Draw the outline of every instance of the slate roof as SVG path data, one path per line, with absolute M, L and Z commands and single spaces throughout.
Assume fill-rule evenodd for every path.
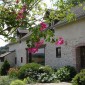
M 8 55 L 13 52 L 15 52 L 15 50 L 13 51 L 7 52 L 0 55 L 0 58 L 4 57 Z
M 81 18 L 84 18 L 85 16 L 85 10 L 82 8 L 85 7 L 85 3 L 81 6 L 78 5 L 74 7 L 71 9 L 71 12 L 75 14 L 77 20 Z M 57 26 L 57 27 L 62 25 L 66 25 L 64 24 L 68 23 L 66 19 L 65 19 L 61 21 L 60 21 L 53 26 Z
M 0 55 L 0 59 L 2 57 L 4 57 L 12 52 L 7 52 L 5 53 Z

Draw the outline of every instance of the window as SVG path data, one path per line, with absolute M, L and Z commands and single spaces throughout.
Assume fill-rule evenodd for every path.
M 4 62 L 4 57 L 2 57 L 1 59 L 0 57 L 1 62 Z
M 42 45 L 38 50 L 38 52 L 32 54 L 28 52 L 27 48 L 26 50 L 27 56 L 26 55 L 27 64 L 29 61 L 29 63 L 33 62 L 38 63 L 44 65 L 45 65 L 45 48 L 46 44 Z
M 15 57 L 15 64 L 17 64 L 17 57 Z
M 56 50 L 56 56 L 57 58 L 61 58 L 61 47 L 57 47 Z
M 21 57 L 21 63 L 23 63 L 23 57 Z
M 42 47 L 37 50 L 39 51 L 33 54 L 32 55 L 32 62 L 34 62 L 40 64 L 45 65 L 45 47 L 42 46 Z

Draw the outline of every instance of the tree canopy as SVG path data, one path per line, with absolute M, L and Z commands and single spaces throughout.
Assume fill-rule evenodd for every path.
M 56 40 L 54 37 L 54 32 L 49 29 L 51 28 L 47 25 L 51 22 L 55 20 L 63 20 L 65 18 L 69 21 L 73 20 L 75 15 L 73 13 L 72 14 L 70 10 L 73 5 L 74 4 L 67 4 L 67 2 L 63 1 L 65 0 L 56 0 L 54 4 L 52 5 L 56 7 L 55 9 L 50 9 L 50 11 L 49 13 L 46 5 L 46 4 L 41 1 L 43 0 L 3 0 L 3 2 L 0 6 L 0 35 L 2 35 L 8 39 L 8 40 L 15 41 L 16 39 L 16 31 L 18 28 L 21 29 L 28 29 L 28 31 L 32 33 L 30 34 L 32 35 L 28 36 L 27 43 L 28 47 L 34 47 L 35 45 L 34 43 L 38 42 L 38 45 L 43 42 L 40 42 L 40 39 L 44 39 L 45 41 L 54 43 L 54 42 L 58 41 L 58 37 Z M 47 17 L 46 15 L 45 17 L 46 13 L 48 13 Z M 68 0 L 68 3 L 70 2 L 70 0 Z M 76 0 L 74 0 L 72 0 L 73 1 L 72 3 Z M 62 40 L 62 38 L 59 39 Z M 54 0 L 50 0 L 52 1 Z M 77 4 L 77 0 L 76 1 Z

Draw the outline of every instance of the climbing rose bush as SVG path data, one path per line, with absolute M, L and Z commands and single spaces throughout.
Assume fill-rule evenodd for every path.
M 19 2 L 19 0 L 16 0 L 17 5 Z
M 28 48 L 29 53 L 36 53 L 38 50 L 38 48 L 34 47 L 32 48 Z
M 70 18 L 74 18 L 73 12 L 72 14 L 70 11 L 67 10 L 70 9 L 72 7 L 69 3 L 69 5 L 63 0 L 59 0 L 56 5 L 58 10 L 54 11 L 56 10 L 48 10 L 46 4 L 40 0 L 2 0 L 2 4 L 0 6 L 0 34 L 4 36 L 8 40 L 12 42 L 17 42 L 16 35 L 17 28 L 19 28 L 21 30 L 27 29 L 30 33 L 28 34 L 32 33 L 27 39 L 26 41 L 27 45 L 29 48 L 29 52 L 33 52 L 34 53 L 38 51 L 39 46 L 39 41 L 40 39 L 44 39 L 44 41 L 54 43 L 56 43 L 56 45 L 61 45 L 65 42 L 64 41 L 61 37 L 57 42 L 57 39 L 53 38 L 55 37 L 54 32 L 54 30 L 52 26 L 50 27 L 48 27 L 48 23 L 49 24 L 55 20 L 58 20 L 59 21 L 65 18 L 66 19 L 69 21 L 72 19 Z M 34 46 L 35 42 L 38 43 L 38 45 L 36 46 Z M 67 11 L 68 13 L 66 16 Z M 39 22 L 40 24 L 36 23 Z M 56 3 L 55 1 L 54 5 Z M 66 5 L 63 5 L 64 4 Z
M 44 44 L 44 40 L 40 40 L 40 41 L 35 43 L 35 47 L 29 48 L 28 49 L 29 53 L 36 53 L 38 51 L 39 47 L 43 45 Z
M 44 44 L 44 40 L 40 40 L 40 41 L 35 43 L 35 47 L 39 48 L 41 46 Z
M 44 44 L 44 40 L 39 40 L 41 41 L 35 42 L 34 46 L 35 45 L 34 47 L 30 48 L 28 48 L 29 53 L 36 53 L 38 51 L 39 47 L 43 45 Z M 40 31 L 42 31 L 46 29 L 47 28 L 47 24 L 43 22 L 41 22 L 40 25 Z
M 44 44 L 44 40 L 40 40 L 40 41 L 35 43 L 35 47 L 29 48 L 28 49 L 29 53 L 36 53 L 38 51 L 39 47 L 43 45 Z M 55 43 L 55 45 L 59 46 L 60 45 L 64 44 L 64 40 L 61 36 Z
M 8 39 L 9 40 L 14 41 L 12 42 L 16 42 L 16 36 L 15 36 L 17 28 L 21 29 L 22 30 L 27 29 L 30 35 L 29 36 L 26 41 L 28 47 L 29 47 L 28 49 L 29 53 L 36 53 L 40 47 L 41 46 L 44 44 L 44 41 L 47 42 L 55 43 L 57 45 L 62 45 L 64 43 L 64 39 L 60 37 L 59 39 L 55 39 L 54 37 L 55 37 L 54 33 L 54 29 L 52 29 L 51 26 L 50 28 L 48 24 L 49 24 L 55 20 L 52 19 L 56 19 L 58 18 L 58 21 L 59 19 L 59 14 L 61 15 L 61 13 L 59 13 L 58 16 L 57 18 L 57 15 L 56 14 L 56 18 L 53 18 L 55 11 L 53 14 L 53 12 L 50 14 L 48 19 L 46 19 L 47 17 L 45 19 L 45 15 L 48 10 L 45 7 L 45 9 L 41 7 L 41 4 L 45 6 L 45 3 L 40 2 L 43 0 L 16 0 L 10 1 L 8 0 L 6 3 L 6 0 L 3 0 L 3 4 L 5 4 L 1 6 L 0 15 L 2 20 L 1 21 L 1 31 L 2 29 L 1 34 L 3 30 L 5 26 L 3 26 L 4 24 L 5 23 L 7 27 L 4 31 L 8 31 L 7 32 L 2 34 L 3 35 L 5 35 Z M 41 16 L 43 17 L 38 19 L 37 16 L 37 15 L 40 16 Z M 37 20 L 40 24 L 36 25 Z M 62 2 L 57 2 L 60 3 Z M 7 8 L 6 6 L 7 3 Z M 67 13 L 67 8 L 66 11 Z M 64 16 L 63 17 L 64 19 Z M 14 36 L 11 36 L 12 35 Z M 44 40 L 41 40 L 42 39 Z
M 56 45 L 60 45 L 64 44 L 64 40 L 61 36 L 58 40 L 58 41 L 55 42 Z
M 44 40 L 39 40 L 39 41 L 34 43 L 34 47 L 28 48 L 29 53 L 36 53 L 38 51 L 39 47 L 43 45 L 44 44 Z M 45 22 L 41 22 L 40 25 L 40 31 L 43 32 L 46 28 L 47 30 L 47 24 Z M 64 39 L 61 37 L 54 43 L 57 45 L 62 45 L 64 43 Z
M 18 14 L 16 19 L 19 20 L 24 18 L 25 17 L 24 14 L 26 10 L 26 4 L 24 4 L 21 9 L 22 10 L 19 10 Z
M 47 28 L 47 24 L 43 22 L 40 23 L 41 26 L 40 31 L 42 31 L 46 29 Z

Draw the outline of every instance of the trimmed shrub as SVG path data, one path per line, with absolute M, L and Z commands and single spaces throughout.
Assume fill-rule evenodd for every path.
M 17 68 L 10 68 L 8 72 L 9 77 L 13 78 L 17 78 L 18 76 L 19 69 Z
M 80 70 L 82 71 L 76 75 L 73 79 L 72 81 L 72 85 L 85 85 L 85 69 L 82 69 L 84 70 Z
M 70 74 L 69 77 L 70 75 L 70 79 L 69 79 L 71 82 L 72 78 L 74 78 L 74 77 L 77 73 L 76 69 L 74 67 L 70 66 L 65 66 L 68 70 Z
M 43 66 L 39 68 L 38 78 L 38 82 L 41 83 L 48 83 L 53 82 L 56 78 L 55 74 L 54 73 L 53 75 L 54 71 L 50 66 Z
M 10 83 L 14 80 L 16 80 L 14 78 L 10 78 L 7 76 L 0 76 L 0 85 L 10 85 Z
M 23 81 L 19 80 L 14 80 L 16 81 L 12 81 L 10 85 L 26 85 Z
M 42 73 L 41 73 L 38 78 L 38 82 L 41 83 L 49 83 L 58 82 L 56 78 L 56 75 L 54 74 Z
M 49 66 L 41 66 L 39 69 L 39 73 L 43 73 L 52 74 L 54 72 L 52 68 Z
M 85 72 L 85 69 L 83 69 L 79 72 Z
M 28 77 L 26 79 L 25 77 L 23 81 L 27 84 L 34 83 L 34 81 Z
M 55 68 L 53 68 L 54 72 L 57 72 L 57 69 Z
M 74 67 L 69 66 L 65 66 L 57 70 L 56 75 L 58 80 L 63 81 L 71 81 L 74 76 L 76 75 L 76 71 Z
M 8 71 L 10 67 L 10 65 L 8 61 L 6 60 L 5 60 L 3 65 L 1 66 L 0 73 L 2 75 L 7 75 Z
M 39 69 L 42 65 L 35 63 L 30 63 L 28 64 L 27 64 L 21 67 L 18 74 L 18 78 L 23 79 L 29 76 L 30 78 L 37 79 L 37 76 Z

